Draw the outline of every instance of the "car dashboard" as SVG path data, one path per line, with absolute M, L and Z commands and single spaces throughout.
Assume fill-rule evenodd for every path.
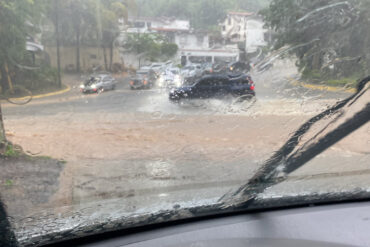
M 97 247 L 123 246 L 132 247 L 155 247 L 159 246 L 172 247 L 217 247 L 221 246 L 234 247 L 261 247 L 274 246 L 278 247 L 309 246 L 329 247 L 340 246 L 370 246 L 370 202 L 363 202 L 359 203 L 352 203 L 332 205 L 304 207 L 300 208 L 275 210 L 266 212 L 250 213 L 209 219 L 197 220 L 192 222 L 155 226 L 148 230 L 138 230 L 128 234 L 123 232 L 114 236 L 107 237 L 103 235 L 92 241 L 87 240 L 68 243 L 72 246 Z

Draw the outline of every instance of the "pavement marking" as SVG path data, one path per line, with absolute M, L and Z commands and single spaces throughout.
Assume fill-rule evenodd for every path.
M 295 79 L 291 77 L 287 77 L 287 78 L 291 83 L 292 85 L 296 86 L 298 85 L 308 89 L 325 91 L 336 92 L 340 91 L 345 92 L 352 93 L 356 93 L 357 90 L 353 88 L 349 89 L 345 89 L 331 86 L 317 85 L 305 83 L 301 81 Z

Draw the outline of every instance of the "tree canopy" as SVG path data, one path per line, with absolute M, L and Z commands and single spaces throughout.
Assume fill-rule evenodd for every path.
M 266 24 L 276 32 L 277 38 L 273 48 L 278 49 L 285 46 L 295 48 L 290 50 L 292 54 L 296 55 L 298 59 L 298 66 L 302 70 L 304 75 L 311 75 L 323 78 L 336 78 L 356 76 L 357 77 L 367 74 L 370 63 L 370 41 L 369 33 L 370 21 L 369 8 L 370 2 L 366 0 L 358 0 L 349 2 L 345 2 L 337 0 L 316 0 L 312 1 L 290 0 L 273 0 L 268 8 L 260 12 L 264 17 Z
M 178 49 L 177 45 L 175 44 L 168 43 L 164 37 L 158 34 L 129 34 L 125 43 L 124 48 L 128 51 L 137 54 L 139 57 L 147 59 L 151 61 L 165 60 L 170 58 L 175 55 Z
M 192 26 L 196 28 L 209 29 L 216 25 L 225 18 L 228 11 L 230 10 L 253 11 L 257 11 L 267 6 L 270 0 L 256 1 L 252 0 L 189 0 L 185 1 L 181 0 L 138 0 L 138 11 L 139 15 L 144 16 L 158 17 L 161 16 L 174 17 L 188 19 L 191 21 Z

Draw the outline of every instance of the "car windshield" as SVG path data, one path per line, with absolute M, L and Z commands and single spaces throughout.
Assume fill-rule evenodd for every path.
M 85 81 L 85 85 L 89 86 L 96 83 L 100 81 L 102 79 L 99 77 L 92 77 L 90 78 Z
M 63 0 L 1 0 L 0 5 L 0 246 L 10 246 L 14 242 L 22 246 L 40 246 L 72 238 L 172 221 L 246 210 L 309 205 L 316 202 L 333 203 L 343 200 L 370 199 L 370 126 L 369 122 L 370 40 L 370 2 L 366 0 L 343 1 L 337 0 L 307 1 L 293 0 Z

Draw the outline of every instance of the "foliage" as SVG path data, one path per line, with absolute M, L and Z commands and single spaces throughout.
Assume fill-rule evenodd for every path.
M 260 12 L 264 17 L 267 26 L 276 31 L 277 35 L 277 39 L 274 45 L 276 49 L 286 46 L 294 48 L 289 51 L 298 58 L 298 66 L 306 77 L 309 75 L 313 75 L 322 79 L 337 79 L 347 77 L 351 77 L 355 75 L 362 76 L 368 73 L 370 62 L 370 34 L 369 30 L 370 22 L 369 8 L 370 3 L 366 0 L 358 0 L 349 2 L 345 2 L 338 0 L 305 1 L 295 0 L 272 0 L 270 7 Z
M 4 155 L 6 157 L 17 157 L 21 154 L 15 150 L 13 146 L 14 145 L 8 144 L 6 147 L 6 149 Z
M 14 181 L 10 179 L 7 179 L 5 182 L 5 186 L 6 186 L 10 187 L 14 185 Z
M 145 16 L 155 16 L 153 17 L 164 16 L 187 19 L 191 20 L 191 23 L 194 28 L 209 29 L 217 25 L 226 17 L 227 11 L 231 10 L 252 11 L 257 11 L 268 4 L 269 0 L 256 1 L 254 0 L 201 0 L 203 1 L 195 0 L 189 0 L 185 1 L 181 0 L 138 0 L 138 6 L 140 6 L 140 15 Z
M 49 88 L 53 88 L 58 86 L 57 79 L 57 69 L 53 68 L 49 66 L 42 66 L 40 69 L 36 70 L 18 70 L 14 77 L 14 82 L 17 84 L 21 84 L 28 89 L 32 91 L 40 89 L 44 89 L 45 90 Z
M 169 58 L 173 56 L 177 53 L 178 49 L 178 46 L 176 44 L 168 43 L 162 43 L 161 46 L 161 54 L 164 55 L 164 56 Z
M 165 40 L 165 38 L 158 34 L 142 34 L 136 33 L 138 34 L 129 34 L 125 43 L 124 47 L 127 51 L 132 52 L 139 55 L 141 58 L 145 58 L 151 61 L 156 61 L 159 59 L 166 59 L 170 58 L 175 55 L 178 49 L 177 45 L 169 43 Z

